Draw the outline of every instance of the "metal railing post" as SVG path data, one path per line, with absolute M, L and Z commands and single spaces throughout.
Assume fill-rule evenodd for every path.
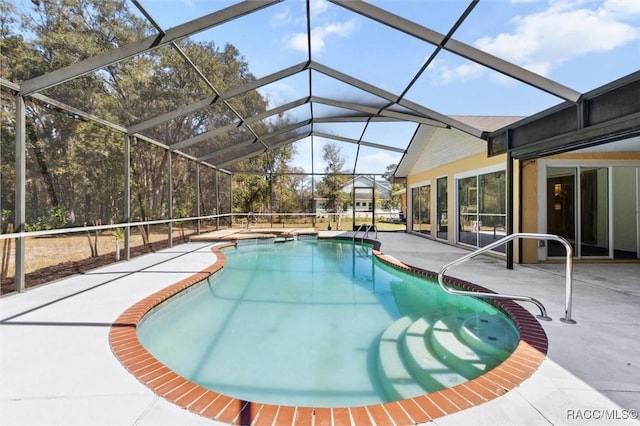
M 573 285 L 572 274 L 573 267 L 572 264 L 572 249 L 569 243 L 567 242 L 568 249 L 567 254 L 566 270 L 565 274 L 566 278 L 565 289 L 565 317 L 560 319 L 560 321 L 571 324 L 575 324 L 577 322 L 571 318 Z

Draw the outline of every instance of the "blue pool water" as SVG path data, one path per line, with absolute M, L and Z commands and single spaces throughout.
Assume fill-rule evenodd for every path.
M 503 314 L 487 303 L 468 297 L 453 296 L 441 291 L 437 284 L 394 269 L 373 258 L 370 247 L 343 241 L 300 240 L 277 244 L 246 244 L 223 251 L 228 261 L 221 272 L 168 302 L 144 318 L 138 329 L 139 340 L 155 357 L 186 378 L 208 388 L 243 400 L 284 405 L 327 407 L 366 405 L 415 396 L 468 380 L 495 366 L 513 350 L 518 340 L 517 330 Z

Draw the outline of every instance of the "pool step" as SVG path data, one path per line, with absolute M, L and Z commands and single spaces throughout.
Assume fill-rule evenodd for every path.
M 430 343 L 433 350 L 437 357 L 445 364 L 465 377 L 472 378 L 477 376 L 489 370 L 494 367 L 499 363 L 499 359 L 493 354 L 488 353 L 481 348 L 481 340 L 475 340 L 469 337 L 465 338 L 461 337 L 465 322 L 476 315 L 470 314 L 462 314 L 447 316 L 434 323 L 430 337 Z M 471 346 L 467 343 L 467 339 L 475 343 Z
M 465 320 L 460 327 L 460 337 L 468 346 L 488 354 L 494 355 L 501 358 L 505 358 L 514 350 L 518 343 L 518 334 L 511 323 L 505 317 L 493 315 L 481 315 L 471 317 Z
M 467 312 L 458 313 L 435 320 L 426 315 L 419 318 L 404 316 L 392 323 L 382 334 L 379 341 L 377 367 L 381 385 L 390 401 L 408 398 L 454 386 L 467 381 L 493 368 L 512 351 L 517 343 L 517 332 L 504 318 Z
M 430 392 L 439 390 L 459 384 L 468 380 L 465 376 L 461 375 L 439 360 L 434 352 L 428 343 L 428 339 L 431 329 L 431 321 L 426 317 L 422 317 L 411 324 L 406 330 L 404 342 L 405 359 L 408 367 L 413 376 Z
M 418 396 L 427 392 L 424 388 L 417 383 L 403 360 L 402 347 L 405 334 L 408 327 L 413 323 L 413 318 L 406 316 L 397 320 L 388 327 L 383 333 L 380 339 L 378 354 L 378 371 L 382 386 L 389 400 L 398 400 Z

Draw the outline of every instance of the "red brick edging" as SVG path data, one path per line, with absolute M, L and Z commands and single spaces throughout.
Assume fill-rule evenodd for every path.
M 202 271 L 145 298 L 128 309 L 112 324 L 109 335 L 109 341 L 112 351 L 126 369 L 156 394 L 189 411 L 220 422 L 242 425 L 325 425 L 329 426 L 356 425 L 405 425 L 422 423 L 469 408 L 499 397 L 519 385 L 536 371 L 546 356 L 548 345 L 546 334 L 536 319 L 526 310 L 514 302 L 506 300 L 497 300 L 492 303 L 504 311 L 515 323 L 521 338 L 515 350 L 504 362 L 481 376 L 453 387 L 412 398 L 387 403 L 356 407 L 330 408 L 282 406 L 239 400 L 202 387 L 177 374 L 159 361 L 142 346 L 137 338 L 136 327 L 147 313 L 166 300 L 217 272 L 226 264 L 226 258 L 219 249 L 236 244 L 228 243 L 211 248 L 217 258 L 215 263 Z M 436 277 L 433 272 L 411 267 L 374 249 L 373 254 L 383 262 L 413 274 L 431 278 Z M 447 278 L 448 282 L 466 290 L 487 292 L 487 289 L 468 282 Z

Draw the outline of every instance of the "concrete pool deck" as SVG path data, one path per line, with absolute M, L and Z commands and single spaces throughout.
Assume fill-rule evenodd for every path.
M 215 259 L 210 249 L 212 243 L 194 242 L 85 273 L 0 299 L 0 424 L 7 425 L 183 425 L 216 423 L 180 408 L 157 396 L 122 367 L 109 348 L 108 334 L 112 323 L 125 310 L 143 298 L 210 266 Z M 640 263 L 594 264 L 576 264 L 574 268 L 574 292 L 573 317 L 578 323 L 570 326 L 557 320 L 564 315 L 564 264 L 516 265 L 514 270 L 505 270 L 503 260 L 482 256 L 450 270 L 451 275 L 500 292 L 531 295 L 543 301 L 554 321 L 541 323 L 549 339 L 548 355 L 538 370 L 526 381 L 503 396 L 475 407 L 429 422 L 434 425 L 517 425 L 640 424 L 629 419 L 640 406 Z M 378 236 L 382 252 L 410 265 L 435 271 L 448 262 L 469 252 L 408 234 L 380 232 Z M 535 306 L 522 305 L 535 314 Z

